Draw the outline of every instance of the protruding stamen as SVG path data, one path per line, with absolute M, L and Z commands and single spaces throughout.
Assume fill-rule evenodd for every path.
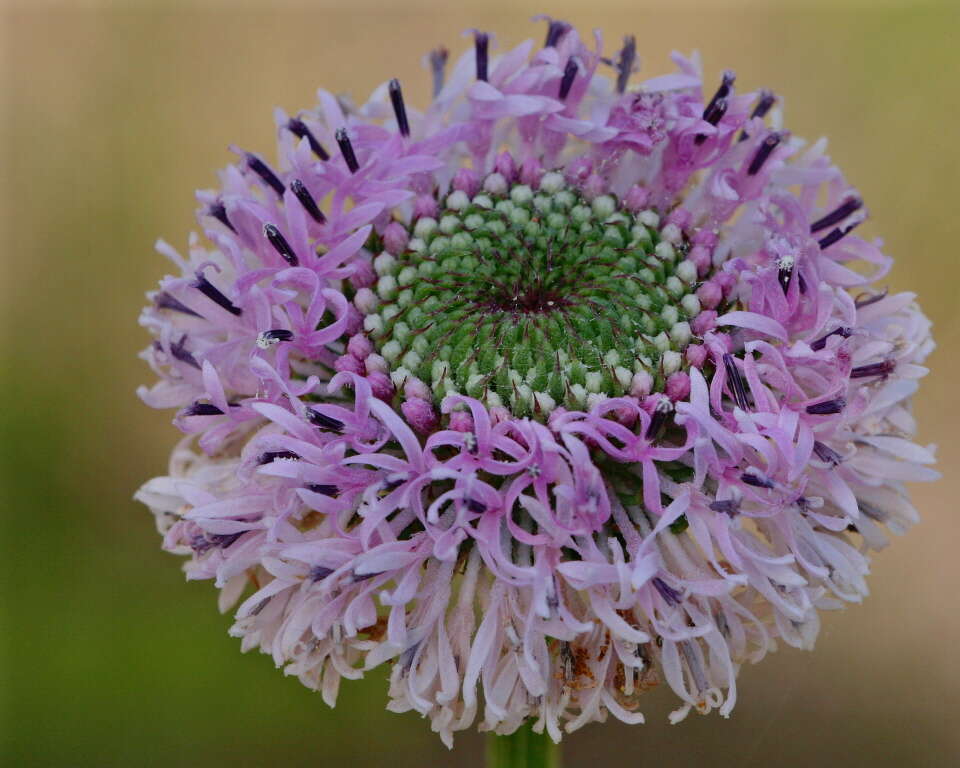
M 337 486 L 329 484 L 306 483 L 304 487 L 307 490 L 330 497 L 336 497 L 339 492 Z
M 195 402 L 186 408 L 181 414 L 185 416 L 206 416 L 223 415 L 224 413 L 220 408 L 210 403 Z
M 869 364 L 853 368 L 850 374 L 850 379 L 866 378 L 878 376 L 885 378 L 889 376 L 896 368 L 896 362 L 892 359 L 888 359 L 883 361 Z
M 819 459 L 824 462 L 835 466 L 839 465 L 843 459 L 841 455 L 830 447 L 819 441 L 815 441 L 813 448 L 814 452 Z
M 167 292 L 163 291 L 156 294 L 154 298 L 154 303 L 157 309 L 167 309 L 180 312 L 186 314 L 197 317 L 202 317 L 201 315 L 183 304 Z
M 398 125 L 398 129 L 401 135 L 405 137 L 410 136 L 410 130 L 404 102 L 401 87 L 399 81 L 395 78 L 390 80 L 388 87 L 389 94 Z
M 285 329 L 275 329 L 262 332 L 257 336 L 256 345 L 262 349 L 267 349 L 272 346 L 281 342 L 286 342 L 290 341 L 294 338 L 294 334 L 290 331 Z
M 344 429 L 344 422 L 326 415 L 312 408 L 306 408 L 306 418 L 312 424 L 322 429 L 338 433 L 342 433 Z
M 269 166 L 259 158 L 251 153 L 246 153 L 246 160 L 248 168 L 258 175 L 262 181 L 273 189 L 278 197 L 282 197 L 285 190 L 285 186 Z
M 258 459 L 258 465 L 264 465 L 272 462 L 275 460 L 282 459 L 299 460 L 300 456 L 295 452 L 287 450 L 263 452 Z
M 766 489 L 772 489 L 776 486 L 772 480 L 766 477 L 755 470 L 751 470 L 741 474 L 740 479 L 744 484 L 754 487 Z
M 186 348 L 186 342 L 187 336 L 183 335 L 179 341 L 170 344 L 170 353 L 176 359 L 195 368 L 200 369 L 201 367 L 197 360 Z
M 319 208 L 316 202 L 306 187 L 300 179 L 296 179 L 292 181 L 290 186 L 298 200 L 307 212 L 318 224 L 324 224 L 326 220 L 325 216 Z
M 323 161 L 329 160 L 329 154 L 312 133 L 307 126 L 302 120 L 295 118 L 291 118 L 286 125 L 287 129 L 296 136 L 301 139 L 306 138 L 310 147 L 312 152 Z
M 360 167 L 355 154 L 345 126 L 337 129 L 335 137 L 346 164 L 351 173 L 356 173 Z
M 230 313 L 238 316 L 242 314 L 242 310 L 231 302 L 228 298 L 208 281 L 201 271 L 196 273 L 197 281 L 191 285 L 212 301 L 217 304 Z
M 289 244 L 282 234 L 276 226 L 268 223 L 264 225 L 263 232 L 270 243 L 283 259 L 292 266 L 299 266 L 299 260 Z
M 578 70 L 578 66 L 575 57 L 571 56 L 568 60 L 565 66 L 563 75 L 560 83 L 558 97 L 562 101 L 566 99 L 571 89 Z
M 623 93 L 626 89 L 629 78 L 633 71 L 634 64 L 636 57 L 636 39 L 632 34 L 624 37 L 624 45 L 620 52 L 616 66 L 618 73 L 616 84 L 617 93 Z
M 884 299 L 888 294 L 888 288 L 886 288 L 878 293 L 872 294 L 868 292 L 864 292 L 858 295 L 855 300 L 855 307 L 858 309 L 874 304 Z
M 445 68 L 449 53 L 447 49 L 443 47 L 438 47 L 430 52 L 429 57 L 429 61 L 433 78 L 433 97 L 436 98 L 442 90 L 445 80 Z
M 837 242 L 843 238 L 859 225 L 861 221 L 856 221 L 846 227 L 842 230 L 838 228 L 834 229 L 827 235 L 823 238 L 819 240 L 819 246 L 821 250 L 824 250 Z
M 721 100 L 725 100 L 729 96 L 736 77 L 735 73 L 731 70 L 726 70 L 723 74 L 721 83 L 711 100 L 706 106 L 703 113 L 703 117 L 706 121 L 708 116 Z
M 563 21 L 550 19 L 543 48 L 555 47 L 563 36 L 571 29 L 570 25 Z
M 714 511 L 728 515 L 731 518 L 735 517 L 739 512 L 740 508 L 740 503 L 733 499 L 728 499 L 724 500 L 716 500 L 709 504 L 709 508 Z
M 208 209 L 208 214 L 220 222 L 229 229 L 236 234 L 236 230 L 229 219 L 223 202 L 218 200 L 210 205 Z
M 762 142 L 756 152 L 748 168 L 747 174 L 752 176 L 757 174 L 761 169 L 769 157 L 782 140 L 782 135 L 777 132 L 772 132 Z
M 652 415 L 651 419 L 645 434 L 646 440 L 652 440 L 658 435 L 674 408 L 670 400 L 666 398 L 662 398 L 657 404 Z
M 842 397 L 835 398 L 806 406 L 806 413 L 813 415 L 831 415 L 840 413 L 846 407 L 847 403 L 846 399 Z
M 813 233 L 839 223 L 848 217 L 848 216 L 862 207 L 863 201 L 856 196 L 847 200 L 832 212 L 824 216 L 811 224 L 810 231 Z
M 846 327 L 838 327 L 815 341 L 811 342 L 810 346 L 812 350 L 817 351 L 824 349 L 828 340 L 831 336 L 838 335 L 844 338 L 848 338 L 853 334 L 853 329 Z
M 729 388 L 738 407 L 745 411 L 748 409 L 748 405 L 746 384 L 736 364 L 734 356 L 728 352 L 723 355 L 723 361 L 729 384 Z
M 682 600 L 682 594 L 678 591 L 664 582 L 660 577 L 655 577 L 650 581 L 657 591 L 669 605 L 674 606 L 679 604 Z
M 488 56 L 489 38 L 488 34 L 481 32 L 475 32 L 475 50 L 476 72 L 476 79 L 480 81 L 488 81 Z
M 728 104 L 726 99 L 721 98 L 711 103 L 703 113 L 703 120 L 716 127 L 727 110 Z M 706 140 L 706 134 L 697 134 L 693 142 L 697 145 L 702 145 Z
M 772 107 L 776 100 L 775 94 L 768 90 L 760 90 L 760 97 L 751 114 L 750 119 L 763 118 Z M 742 131 L 739 137 L 738 141 L 743 141 L 747 139 L 749 135 L 746 131 Z

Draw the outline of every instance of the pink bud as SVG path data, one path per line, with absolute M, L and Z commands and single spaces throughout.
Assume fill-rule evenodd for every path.
M 602 194 L 606 188 L 606 184 L 602 178 L 595 173 L 591 173 L 583 183 L 581 191 L 586 199 L 590 201 Z
M 690 378 L 686 372 L 679 371 L 670 375 L 667 379 L 665 390 L 668 397 L 673 401 L 684 400 L 689 396 L 691 388 Z
M 722 299 L 723 295 L 722 287 L 716 282 L 712 280 L 704 283 L 697 289 L 696 295 L 703 309 L 711 310 L 716 308 Z
M 363 361 L 351 355 L 347 354 L 339 357 L 334 361 L 334 369 L 339 372 L 350 372 L 362 376 L 366 373 Z
M 406 420 L 415 431 L 421 434 L 430 434 L 437 428 L 438 420 L 435 410 L 429 401 L 419 398 L 411 398 L 404 401 L 401 405 L 401 411 Z
M 362 257 L 358 257 L 351 261 L 353 272 L 349 279 L 350 284 L 356 289 L 372 286 L 376 280 L 376 274 L 369 259 Z
M 354 306 L 348 304 L 346 312 L 346 324 L 344 330 L 346 334 L 355 334 L 362 329 L 364 315 Z
M 716 245 L 718 238 L 717 233 L 711 229 L 701 228 L 696 231 L 692 238 L 692 242 L 696 245 L 702 245 L 708 248 L 712 248 Z
M 687 347 L 685 355 L 688 363 L 693 367 L 698 369 L 701 368 L 706 361 L 708 354 L 708 349 L 703 345 L 695 344 Z
M 464 433 L 473 431 L 473 419 L 471 414 L 466 411 L 454 411 L 450 414 L 449 425 L 452 430 Z
M 460 168 L 456 173 L 452 181 L 452 188 L 463 192 L 469 197 L 473 197 L 480 188 L 480 182 L 477 172 L 470 168 Z
M 736 278 L 733 274 L 726 272 L 720 272 L 713 278 L 723 290 L 725 296 L 728 296 L 736 284 Z
M 592 170 L 592 164 L 589 158 L 581 156 L 573 160 L 567 167 L 565 171 L 565 178 L 569 184 L 579 187 L 588 177 Z
M 387 374 L 377 371 L 373 371 L 367 376 L 367 380 L 371 387 L 372 392 L 374 396 L 381 400 L 389 401 L 393 398 L 395 391 L 391 379 Z
M 710 249 L 702 245 L 695 245 L 688 254 L 687 258 L 694 263 L 700 276 L 704 276 L 710 268 L 711 264 L 711 253 Z
M 492 424 L 495 425 L 504 422 L 510 421 L 512 417 L 509 410 L 503 406 L 496 406 L 489 409 Z
M 688 228 L 692 220 L 692 213 L 688 209 L 680 208 L 676 208 L 667 216 L 667 222 L 675 225 L 682 229 Z
M 508 183 L 512 183 L 515 179 L 516 171 L 516 166 L 513 157 L 509 152 L 504 151 L 497 155 L 494 166 L 495 171 L 501 174 Z
M 529 186 L 534 189 L 538 188 L 540 179 L 544 172 L 544 170 L 539 160 L 536 157 L 532 156 L 523 161 L 520 171 L 520 179 L 521 183 Z
M 694 335 L 702 336 L 716 327 L 716 320 L 718 316 L 715 310 L 704 310 L 691 322 L 691 329 Z
M 348 353 L 357 358 L 363 360 L 373 352 L 373 345 L 365 335 L 357 334 L 351 337 L 348 342 L 347 349 Z
M 629 191 L 624 201 L 624 206 L 629 210 L 635 213 L 638 213 L 646 208 L 649 200 L 649 194 L 648 190 L 635 184 Z
M 423 195 L 416 198 L 414 205 L 413 218 L 418 219 L 424 217 L 436 218 L 439 210 L 437 202 L 432 195 Z
M 420 379 L 413 376 L 408 376 L 404 382 L 404 395 L 408 398 L 418 398 L 430 401 L 433 396 L 432 390 Z
M 384 229 L 383 239 L 384 245 L 387 251 L 394 255 L 399 255 L 403 253 L 406 248 L 409 241 L 409 236 L 405 227 L 397 221 L 393 221 Z

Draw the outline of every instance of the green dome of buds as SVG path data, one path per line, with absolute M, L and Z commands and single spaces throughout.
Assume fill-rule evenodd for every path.
M 509 187 L 497 173 L 487 179 L 484 190 L 471 199 L 460 191 L 449 194 L 438 220 L 421 217 L 413 227 L 408 249 L 398 258 L 384 252 L 374 260 L 380 305 L 364 324 L 380 354 L 390 363 L 397 379 L 412 374 L 431 386 L 438 401 L 453 391 L 483 399 L 490 405 L 508 404 L 515 415 L 548 414 L 555 406 L 582 407 L 592 394 L 618 396 L 629 392 L 636 374 L 648 373 L 658 383 L 681 366 L 681 352 L 690 340 L 690 321 L 701 310 L 694 292 L 697 269 L 682 257 L 687 247 L 678 228 L 658 230 L 659 217 L 652 210 L 636 214 L 623 210 L 614 196 L 602 195 L 589 202 L 565 184 L 560 173 L 546 173 L 537 191 L 520 184 Z

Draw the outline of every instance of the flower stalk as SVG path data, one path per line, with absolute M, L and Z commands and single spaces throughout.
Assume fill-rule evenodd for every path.
M 490 732 L 487 737 L 486 754 L 486 768 L 561 768 L 561 755 L 559 746 L 552 741 L 545 731 L 539 734 L 534 732 L 528 722 L 509 735 L 500 735 Z

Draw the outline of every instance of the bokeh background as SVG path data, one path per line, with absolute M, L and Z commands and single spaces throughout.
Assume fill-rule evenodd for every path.
M 133 393 L 150 376 L 135 354 L 148 340 L 135 321 L 144 295 L 168 266 L 151 248 L 159 235 L 181 247 L 192 225 L 194 188 L 212 186 L 230 141 L 272 156 L 274 105 L 292 110 L 312 104 L 318 85 L 364 97 L 382 79 L 399 76 L 409 97 L 427 95 L 419 56 L 441 41 L 458 50 L 470 25 L 495 30 L 505 45 L 544 31 L 527 20 L 541 9 L 604 32 L 611 50 L 625 33 L 636 33 L 647 75 L 667 70 L 669 49 L 703 51 L 709 83 L 726 66 L 738 70 L 742 87 L 772 86 L 785 98 L 791 129 L 810 138 L 829 133 L 834 155 L 864 194 L 874 217 L 870 226 L 899 260 L 890 286 L 916 290 L 934 321 L 939 349 L 917 407 L 924 441 L 939 443 L 943 481 L 915 492 L 924 523 L 875 560 L 871 600 L 827 618 L 815 654 L 785 650 L 742 672 L 739 703 L 731 719 L 691 717 L 679 727 L 666 724 L 669 696 L 651 693 L 647 726 L 592 725 L 565 741 L 566 765 L 935 766 L 952 764 L 960 752 L 960 567 L 957 559 L 960 440 L 958 313 L 960 173 L 960 18 L 954 5 L 886 2 L 772 3 L 719 1 L 565 0 L 314 0 L 310 2 L 0 3 L 0 313 L 0 443 L 3 549 L 0 566 L 0 764 L 22 766 L 481 766 L 482 738 L 470 733 L 448 753 L 419 718 L 386 713 L 383 677 L 345 685 L 336 711 L 257 655 L 241 655 L 207 583 L 184 583 L 176 558 L 160 553 L 151 517 L 130 499 L 140 482 L 161 472 L 176 436 L 167 414 L 147 411 Z

